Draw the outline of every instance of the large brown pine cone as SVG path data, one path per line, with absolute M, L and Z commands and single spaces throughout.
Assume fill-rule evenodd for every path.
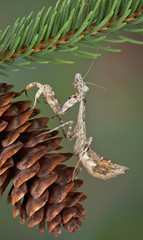
M 80 219 L 85 219 L 85 210 L 79 202 L 84 201 L 87 197 L 82 193 L 76 190 L 83 184 L 83 180 L 76 180 L 72 181 L 73 167 L 68 167 L 62 163 L 68 160 L 73 155 L 69 153 L 52 153 L 50 151 L 62 149 L 59 145 L 62 139 L 58 137 L 52 138 L 58 134 L 57 131 L 39 136 L 38 135 L 44 132 L 43 128 L 47 127 L 48 118 L 38 118 L 32 119 L 41 111 L 34 109 L 30 109 L 31 101 L 23 101 L 11 102 L 13 98 L 17 97 L 21 94 L 10 91 L 13 86 L 4 83 L 0 83 L 0 198 L 11 180 L 12 185 L 7 198 L 7 204 L 12 203 L 13 207 L 13 218 L 20 214 L 20 221 L 23 225 L 27 219 L 29 228 L 39 224 L 39 230 L 41 233 L 45 231 L 45 223 L 47 223 L 48 231 L 54 233 L 55 237 L 59 236 L 61 233 L 61 224 L 69 232 L 73 232 L 79 229 L 82 223 Z

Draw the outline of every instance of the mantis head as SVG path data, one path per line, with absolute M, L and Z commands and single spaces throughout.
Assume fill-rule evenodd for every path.
M 80 73 L 78 73 L 75 75 L 75 79 L 73 83 L 73 87 L 79 89 L 79 90 L 83 90 L 85 92 L 89 91 L 89 89 L 83 80 L 83 79 Z

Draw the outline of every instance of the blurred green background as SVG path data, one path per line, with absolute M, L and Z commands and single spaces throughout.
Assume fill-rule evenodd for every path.
M 107 53 L 103 52 L 101 57 L 95 60 L 94 64 L 85 81 L 99 84 L 107 89 L 106 92 L 97 87 L 89 86 L 90 90 L 87 95 L 86 117 L 87 125 L 87 136 L 93 136 L 92 149 L 102 156 L 112 159 L 112 161 L 129 167 L 129 172 L 114 179 L 104 181 L 96 179 L 87 174 L 85 170 L 81 172 L 79 177 L 84 180 L 84 184 L 81 189 L 88 197 L 84 204 L 86 211 L 87 219 L 83 221 L 83 225 L 80 230 L 73 234 L 68 233 L 64 230 L 59 239 L 70 239 L 74 240 L 81 239 L 96 240 L 108 240 L 141 239 L 143 235 L 143 180 L 142 176 L 143 162 L 142 156 L 143 146 L 142 142 L 143 136 L 143 118 L 142 103 L 143 83 L 142 79 L 143 71 L 143 59 L 142 55 L 143 47 L 140 45 L 135 45 L 128 43 L 125 43 L 114 47 L 122 49 L 122 53 Z M 56 65 L 52 64 L 42 65 L 36 65 L 36 70 L 22 70 L 16 73 L 13 78 L 9 78 L 1 77 L 1 82 L 5 82 L 16 85 L 14 90 L 19 91 L 23 90 L 26 85 L 34 81 L 38 81 L 50 84 L 54 89 L 59 100 L 63 103 L 70 96 L 76 92 L 72 87 L 75 73 L 79 72 L 84 76 L 88 69 L 92 61 L 64 55 L 66 59 L 75 61 L 75 64 L 69 65 Z M 53 235 L 49 234 L 47 230 L 44 234 L 40 234 L 37 227 L 30 229 L 25 225 L 19 224 L 19 218 L 13 219 L 12 214 L 12 206 L 7 206 L 6 203 L 7 190 L 0 201 L 0 238 L 5 240 L 26 239 L 55 239 Z M 44 6 L 54 5 L 56 1 L 42 0 L 21 1 L 17 0 L 6 0 L 1 2 L 0 7 L 0 27 L 2 32 L 9 23 L 12 26 L 17 18 L 27 16 L 32 10 L 35 16 L 40 9 Z M 41 116 L 52 116 L 54 112 L 44 103 L 42 97 L 36 107 L 42 110 Z M 78 110 L 78 106 L 74 106 L 65 117 L 65 121 L 72 119 L 76 120 Z M 63 152 L 72 151 L 73 142 L 67 143 L 63 140 L 63 145 L 67 145 Z M 29 91 L 29 97 L 33 102 L 36 88 Z M 58 122 L 54 121 L 49 125 L 51 128 L 57 126 Z M 77 159 L 75 158 L 67 163 L 74 166 Z M 23 94 L 22 99 L 28 100 L 24 94 Z

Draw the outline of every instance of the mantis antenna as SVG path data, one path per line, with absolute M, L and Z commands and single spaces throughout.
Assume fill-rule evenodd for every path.
M 101 89 L 106 91 L 108 90 L 104 87 L 97 84 L 96 84 L 89 82 L 84 82 L 87 84 L 95 86 L 101 88 Z
M 88 70 L 84 76 L 83 79 L 85 79 L 90 71 L 94 63 L 95 59 L 93 59 L 91 64 L 90 65 Z
M 104 90 L 105 91 L 106 91 L 108 90 L 104 87 L 97 84 L 96 84 L 89 82 L 84 82 L 87 84 L 95 86 L 100 88 Z M 94 63 L 95 59 L 93 59 L 92 63 L 90 65 L 88 70 L 85 75 L 82 79 L 85 79 L 90 71 Z

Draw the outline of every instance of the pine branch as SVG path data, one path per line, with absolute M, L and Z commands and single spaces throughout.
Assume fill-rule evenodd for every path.
M 32 12 L 27 18 L 23 18 L 19 24 L 19 18 L 15 23 L 9 36 L 6 41 L 6 37 L 9 29 L 9 25 L 0 38 L 0 48 L 2 48 L 0 55 L 0 69 L 7 71 L 17 71 L 21 68 L 33 68 L 28 66 L 26 66 L 32 62 L 41 63 L 41 64 L 50 62 L 55 63 L 71 63 L 73 62 L 58 59 L 51 54 L 54 52 L 69 52 L 79 57 L 96 58 L 101 55 L 96 53 L 83 50 L 85 48 L 100 49 L 113 52 L 119 52 L 120 50 L 109 47 L 111 46 L 104 45 L 104 42 L 113 43 L 121 43 L 127 41 L 138 44 L 143 44 L 143 41 L 138 41 L 131 38 L 127 37 L 120 33 L 117 33 L 118 30 L 123 30 L 127 32 L 134 32 L 141 35 L 143 34 L 143 30 L 142 26 L 143 20 L 143 0 L 113 0 L 107 0 L 103 1 L 99 0 L 78 0 L 75 8 L 72 7 L 72 0 L 64 0 L 60 8 L 59 7 L 60 0 L 59 0 L 54 8 L 50 7 L 44 15 L 44 8 L 39 12 L 34 22 L 32 19 Z M 117 38 L 107 39 L 105 35 L 109 33 Z M 1 72 L 2 75 L 8 76 L 6 72 Z M 22 58 L 27 61 L 21 62 Z M 97 44 L 97 42 L 101 42 L 101 44 Z

